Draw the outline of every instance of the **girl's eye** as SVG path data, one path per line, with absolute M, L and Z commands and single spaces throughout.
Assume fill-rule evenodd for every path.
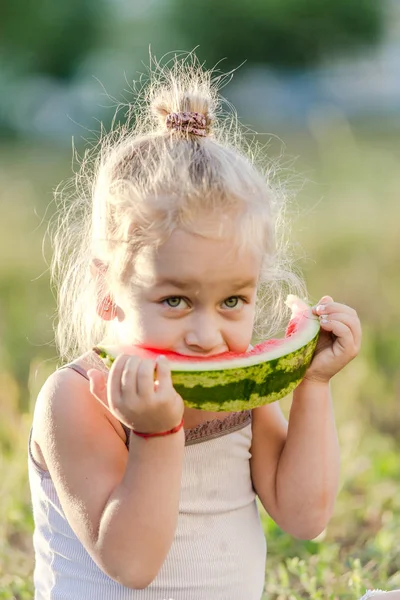
M 232 296 L 224 301 L 224 303 L 229 309 L 233 309 L 239 306 L 239 303 L 243 303 L 243 300 L 237 296 Z
M 181 302 L 185 302 L 183 298 L 181 297 L 176 296 L 172 296 L 172 297 L 167 298 L 162 302 L 165 304 L 170 308 L 184 308 L 184 306 L 180 306 Z

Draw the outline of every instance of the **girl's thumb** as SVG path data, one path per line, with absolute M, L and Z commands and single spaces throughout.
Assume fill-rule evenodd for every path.
M 87 373 L 89 378 L 90 386 L 90 390 L 93 396 L 108 408 L 107 391 L 107 379 L 104 373 L 96 369 L 90 369 Z

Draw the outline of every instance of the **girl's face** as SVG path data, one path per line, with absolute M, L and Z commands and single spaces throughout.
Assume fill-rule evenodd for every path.
M 248 250 L 237 251 L 234 238 L 215 239 L 205 238 L 177 229 L 158 251 L 151 248 L 144 249 L 135 260 L 135 271 L 134 278 L 128 290 L 116 298 L 118 309 L 115 324 L 120 344 L 132 344 L 160 350 L 170 350 L 184 355 L 203 356 L 218 354 L 226 351 L 243 352 L 247 350 L 251 339 L 255 309 L 256 288 L 262 259 Z

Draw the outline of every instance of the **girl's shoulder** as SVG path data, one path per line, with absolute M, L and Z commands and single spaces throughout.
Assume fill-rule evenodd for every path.
M 32 458 L 38 463 L 32 473 L 39 472 L 41 485 L 35 485 L 33 495 L 44 493 L 48 497 L 48 480 L 52 480 L 51 497 L 55 493 L 64 515 L 73 531 L 89 553 L 102 563 L 96 547 L 101 516 L 108 500 L 123 478 L 128 458 L 128 453 L 121 424 L 114 419 L 111 414 L 90 392 L 89 381 L 74 369 L 64 368 L 53 373 L 45 382 L 38 396 L 32 428 L 31 443 Z M 46 490 L 42 490 L 41 481 L 46 482 Z M 36 460 L 40 452 L 44 462 Z M 43 475 L 42 468 L 48 472 Z
M 86 354 L 67 365 L 63 366 L 52 373 L 43 384 L 36 401 L 32 425 L 31 444 L 32 453 L 35 460 L 43 469 L 48 470 L 43 453 L 44 446 L 59 435 L 64 435 L 67 428 L 74 432 L 83 434 L 87 431 L 97 431 L 100 438 L 105 427 L 115 434 L 115 443 L 126 442 L 126 434 L 120 422 L 91 394 L 87 374 L 87 370 L 96 366 Z

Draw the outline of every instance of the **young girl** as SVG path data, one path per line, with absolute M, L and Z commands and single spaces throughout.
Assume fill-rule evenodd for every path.
M 360 344 L 360 326 L 356 311 L 324 295 L 313 312 L 320 316 L 322 330 L 317 351 L 305 378 L 295 391 L 288 424 L 277 402 L 254 410 L 235 413 L 212 413 L 187 408 L 172 386 L 169 364 L 162 354 L 165 349 L 201 358 L 229 351 L 245 352 L 251 341 L 255 319 L 275 328 L 288 282 L 292 291 L 301 289 L 301 281 L 283 268 L 288 262 L 276 231 L 281 220 L 276 197 L 261 171 L 252 163 L 252 154 L 240 151 L 234 119 L 217 122 L 218 98 L 209 73 L 178 59 L 171 69 L 162 71 L 147 89 L 148 106 L 137 112 L 135 128 L 122 127 L 102 141 L 92 180 L 84 190 L 78 176 L 79 194 L 66 208 L 55 237 L 54 272 L 59 288 L 58 342 L 62 358 L 72 361 L 49 376 L 37 400 L 29 447 L 29 469 L 35 525 L 34 542 L 36 564 L 34 576 L 37 600 L 261 600 L 265 577 L 266 543 L 256 504 L 256 496 L 283 530 L 301 539 L 315 538 L 326 526 L 332 514 L 339 477 L 339 451 L 329 387 L 329 379 L 357 355 Z M 100 343 L 148 347 L 161 351 L 158 361 L 143 360 L 122 351 L 108 373 L 91 347 Z

